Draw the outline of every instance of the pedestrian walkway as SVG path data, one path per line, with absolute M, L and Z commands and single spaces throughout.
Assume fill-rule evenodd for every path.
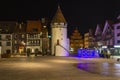
M 87 66 L 83 68 L 89 68 L 97 71 L 99 68 L 101 71 L 101 66 L 100 64 L 109 63 L 114 63 L 114 62 L 111 58 L 110 61 L 106 59 L 101 59 L 83 58 L 64 57 L 46 56 L 39 56 L 37 57 L 27 57 L 29 58 L 23 57 L 15 57 L 6 59 L 2 61 L 2 59 L 1 58 L 0 67 L 0 80 L 33 80 L 119 80 L 120 78 L 119 76 L 114 76 L 105 75 L 97 73 L 94 73 L 87 70 L 81 69 L 77 66 L 80 64 L 83 64 L 80 66 L 84 66 L 85 63 L 86 65 Z M 108 67 L 103 69 L 109 71 L 110 69 L 114 70 L 113 64 L 105 67 Z M 117 69 L 119 72 L 120 70 L 119 68 L 118 68 Z M 90 64 L 93 63 L 93 65 Z M 99 64 L 95 64 L 98 63 L 100 63 Z M 86 64 L 87 63 L 89 64 Z

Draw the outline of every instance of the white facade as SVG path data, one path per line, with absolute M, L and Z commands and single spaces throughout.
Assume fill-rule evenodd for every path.
M 51 27 L 52 27 L 52 55 L 54 55 L 55 54 L 55 56 L 68 56 L 68 48 L 70 47 L 68 46 L 69 44 L 68 44 L 68 39 L 67 39 L 67 24 L 64 24 L 64 23 L 53 23 L 53 24 L 51 24 Z M 57 44 L 57 43 L 59 43 Z M 59 44 L 59 45 L 58 45 Z
M 1 50 L 1 54 L 3 54 L 7 53 L 7 50 L 11 51 L 9 52 L 12 53 L 12 34 L 0 34 L 0 42 Z
M 114 55 L 110 57 L 116 59 L 120 58 L 120 23 L 117 23 L 113 25 L 114 27 Z
M 35 33 L 37 34 L 34 34 L 30 35 L 32 34 L 27 34 L 26 46 L 26 50 L 29 49 L 30 49 L 30 53 L 35 53 L 35 50 L 38 49 L 40 51 L 42 51 L 42 39 L 40 38 L 41 34 L 39 33 Z
M 115 44 L 113 43 L 114 41 L 113 42 L 114 38 L 113 35 L 114 37 L 113 33 L 114 34 L 113 32 L 115 31 L 111 28 L 113 27 L 111 23 L 108 21 L 106 21 L 105 24 L 102 34 L 103 44 L 105 46 L 111 45 L 111 46 Z M 106 39 L 108 40 L 105 40 Z
M 120 45 L 120 23 L 116 23 L 118 24 L 114 24 L 114 45 Z

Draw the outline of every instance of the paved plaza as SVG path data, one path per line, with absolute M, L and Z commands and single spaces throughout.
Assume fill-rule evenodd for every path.
M 46 56 L 40 56 L 38 57 L 28 57 L 30 58 L 24 57 L 20 57 L 4 58 L 0 59 L 0 80 L 120 80 L 120 63 L 113 59 L 109 59 L 93 58 L 84 58 L 68 57 L 64 57 Z

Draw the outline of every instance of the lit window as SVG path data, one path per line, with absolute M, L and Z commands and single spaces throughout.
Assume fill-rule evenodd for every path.
M 22 38 L 24 38 L 24 34 L 22 34 Z
M 46 26 L 43 26 L 43 28 L 46 28 Z

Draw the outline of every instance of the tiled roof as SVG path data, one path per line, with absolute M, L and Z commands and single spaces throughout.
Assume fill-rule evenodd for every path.
M 13 33 L 15 29 L 16 25 L 16 21 L 0 21 L 0 33 Z
M 31 20 L 27 21 L 27 26 L 26 31 L 28 32 L 32 32 L 34 30 L 32 29 L 37 29 L 37 32 L 41 32 L 42 26 L 41 21 L 39 20 Z
M 25 23 L 21 22 L 23 23 L 18 23 L 17 22 L 16 27 L 14 31 L 15 33 L 19 33 L 24 32 L 22 33 L 26 32 L 26 23 Z
M 62 23 L 60 22 L 64 23 L 67 23 L 65 19 L 59 6 L 58 7 L 58 8 L 54 17 L 53 18 L 51 23 Z

